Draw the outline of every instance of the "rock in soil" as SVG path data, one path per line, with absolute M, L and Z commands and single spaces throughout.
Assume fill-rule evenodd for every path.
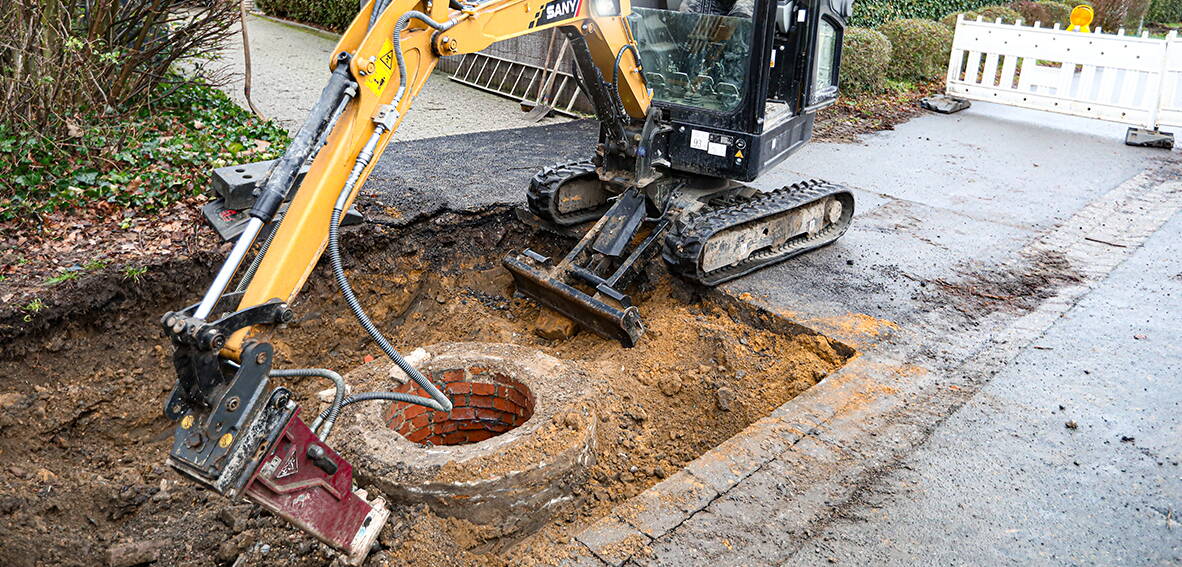
M 241 533 L 239 536 L 224 542 L 219 546 L 216 557 L 218 561 L 225 563 L 235 560 L 247 546 L 247 538 Z
M 251 509 L 251 505 L 244 505 L 242 506 L 229 506 L 218 512 L 218 519 L 221 521 L 235 533 L 239 533 L 246 529 L 248 522 Z
M 721 387 L 715 392 L 716 404 L 718 409 L 725 412 L 729 412 L 735 400 L 736 395 L 729 387 Z
M 557 312 L 547 309 L 542 309 L 535 322 L 534 329 L 535 333 L 544 338 L 552 340 L 560 340 L 567 339 L 577 334 L 578 328 L 574 321 Z
M 149 541 L 145 542 L 134 542 L 114 545 L 107 550 L 107 567 L 128 567 L 158 561 L 160 554 L 160 550 L 166 545 L 162 542 Z
M 664 395 L 672 397 L 679 393 L 682 387 L 681 377 L 676 374 L 669 374 L 660 378 L 659 387 Z

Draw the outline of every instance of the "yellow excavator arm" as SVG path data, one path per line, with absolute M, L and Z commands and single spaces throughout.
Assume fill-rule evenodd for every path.
M 643 120 L 651 102 L 634 54 L 619 56 L 635 43 L 625 17 L 630 11 L 630 0 L 512 0 L 495 0 L 450 7 L 442 0 L 395 0 L 370 23 L 375 2 L 368 3 L 342 37 L 333 53 L 350 53 L 349 74 L 359 86 L 357 94 L 345 109 L 314 160 L 238 306 L 240 310 L 278 298 L 290 303 L 298 293 L 326 247 L 331 211 L 358 157 L 379 126 L 373 119 L 384 106 L 392 104 L 396 113 L 392 126 L 379 135 L 367 167 L 363 169 L 346 201 L 347 209 L 438 62 L 440 56 L 473 53 L 506 39 L 559 26 L 572 26 L 584 37 L 592 59 L 605 76 L 611 76 L 618 59 L 619 97 L 629 117 Z M 229 339 L 222 355 L 237 358 L 244 338 L 256 331 L 244 328 Z M 401 22 L 398 45 L 405 65 L 400 66 L 393 37 Z M 592 10 L 597 4 L 612 16 L 596 16 Z M 446 29 L 440 30 L 425 22 L 429 19 Z M 335 55 L 330 67 L 339 65 Z
M 231 499 L 246 497 L 361 563 L 389 516 L 384 502 L 354 488 L 352 466 L 326 443 L 340 410 L 355 402 L 382 400 L 424 406 L 437 415 L 451 413 L 453 400 L 397 352 L 359 304 L 345 274 L 339 243 L 341 220 L 441 57 L 478 52 L 494 42 L 558 27 L 573 47 L 577 83 L 593 104 L 601 129 L 595 157 L 531 184 L 527 207 L 542 221 L 560 227 L 595 221 L 568 253 L 558 261 L 528 249 L 502 259 L 521 293 L 577 321 L 584 328 L 632 347 L 645 331 L 637 309 L 625 290 L 657 252 L 676 275 L 712 286 L 834 242 L 849 226 L 853 213 L 853 194 L 843 187 L 814 180 L 766 192 L 744 185 L 800 148 L 811 135 L 815 112 L 837 98 L 841 37 L 852 0 L 754 0 L 731 3 L 692 3 L 682 8 L 631 6 L 630 0 L 370 0 L 343 35 L 330 62 L 331 74 L 316 104 L 279 159 L 249 174 L 263 180 L 257 188 L 244 182 L 235 203 L 254 201 L 247 218 L 233 221 L 239 237 L 200 303 L 164 315 L 160 323 L 173 344 L 177 381 L 163 412 L 177 423 L 168 462 L 175 469 Z M 340 375 L 328 369 L 275 369 L 267 333 L 295 317 L 290 305 L 324 254 L 346 304 L 372 340 L 418 387 L 411 392 L 368 392 L 344 397 L 347 386 Z M 336 395 L 327 410 L 306 425 L 292 393 L 271 378 L 317 376 L 336 383 Z M 651 68 L 643 71 L 633 23 Z M 243 272 L 241 263 L 257 247 L 250 266 Z
M 345 383 L 337 373 L 323 369 L 272 369 L 273 349 L 262 334 L 294 317 L 290 305 L 327 248 L 338 285 L 354 314 L 379 347 L 417 383 L 426 395 L 383 393 L 385 399 L 422 405 L 445 414 L 452 409 L 452 401 L 397 353 L 360 307 L 343 272 L 338 244 L 340 222 L 441 56 L 477 52 L 500 40 L 561 26 L 574 45 L 584 80 L 594 81 L 597 110 L 610 115 L 609 123 L 632 125 L 645 119 L 651 102 L 640 71 L 634 39 L 625 18 L 630 10 L 629 0 L 495 0 L 467 3 L 438 0 L 373 0 L 364 7 L 340 40 L 330 64 L 331 77 L 307 119 L 263 181 L 245 227 L 200 303 L 165 315 L 160 322 L 173 344 L 177 382 L 165 405 L 164 414 L 177 422 L 168 463 L 180 472 L 232 499 L 245 496 L 346 554 L 354 565 L 362 561 L 388 516 L 384 503 L 354 489 L 351 465 L 325 443 L 340 408 L 352 402 L 344 399 Z M 327 413 L 305 425 L 290 391 L 269 385 L 270 377 L 318 376 L 334 380 L 338 392 Z M 233 292 L 228 287 L 267 226 L 273 227 Z M 281 217 L 279 213 L 304 165 L 310 167 Z M 612 77 L 613 94 L 607 94 L 605 76 Z M 623 140 L 622 127 L 617 127 L 615 140 Z

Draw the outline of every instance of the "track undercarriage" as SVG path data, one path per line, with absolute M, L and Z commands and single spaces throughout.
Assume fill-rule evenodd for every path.
M 503 262 L 513 275 L 519 291 L 603 337 L 617 339 L 626 347 L 634 346 L 645 330 L 639 312 L 625 291 L 658 252 L 674 273 L 696 283 L 713 286 L 834 242 L 848 229 L 854 210 L 853 195 L 843 187 L 815 180 L 798 183 L 768 192 L 727 180 L 697 176 L 665 175 L 641 188 L 616 186 L 601 181 L 592 162 L 586 161 L 547 167 L 535 176 L 528 191 L 528 210 L 544 224 L 567 229 L 595 220 L 568 255 L 557 261 L 529 249 L 505 258 Z

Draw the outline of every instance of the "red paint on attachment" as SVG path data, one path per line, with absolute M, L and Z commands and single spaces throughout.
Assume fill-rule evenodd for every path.
M 245 489 L 246 497 L 335 548 L 344 551 L 358 560 L 363 559 L 385 523 L 388 513 L 380 500 L 370 503 L 353 491 L 352 466 L 328 446 L 324 445 L 298 416 L 298 408 Z M 308 456 L 308 448 L 314 445 L 323 449 L 325 459 L 336 467 L 331 475 Z

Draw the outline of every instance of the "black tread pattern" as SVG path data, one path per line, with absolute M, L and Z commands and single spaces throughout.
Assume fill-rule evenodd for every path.
M 678 220 L 665 238 L 662 256 L 674 273 L 704 285 L 713 286 L 800 254 L 835 242 L 848 228 L 852 219 L 854 204 L 852 194 L 844 187 L 819 180 L 809 180 L 784 187 L 768 193 L 759 193 L 747 198 L 731 196 L 711 201 L 705 208 Z M 835 196 L 843 204 L 842 215 L 837 222 L 823 229 L 811 238 L 793 240 L 774 252 L 758 254 L 744 262 L 707 273 L 701 272 L 700 261 L 704 245 L 713 236 L 723 230 L 802 206 L 828 196 Z
M 597 178 L 596 167 L 590 159 L 545 167 L 532 178 L 527 193 L 527 204 L 531 212 L 546 222 L 558 226 L 570 226 L 598 218 L 608 208 L 606 204 L 600 207 L 568 213 L 560 213 L 557 208 L 559 192 L 562 185 L 577 178 L 586 176 Z

